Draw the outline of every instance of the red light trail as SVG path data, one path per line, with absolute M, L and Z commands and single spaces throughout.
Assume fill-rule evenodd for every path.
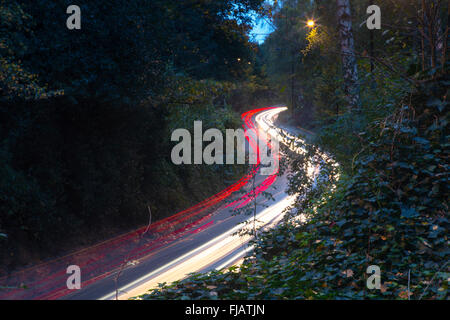
M 189 208 L 152 224 L 133 231 L 71 254 L 14 273 L 7 277 L 0 278 L 0 286 L 13 287 L 23 283 L 28 289 L 6 289 L 0 291 L 0 299 L 58 299 L 72 292 L 66 286 L 67 275 L 66 270 L 67 266 L 75 264 L 81 268 L 82 272 L 83 287 L 116 273 L 125 262 L 139 259 L 189 233 L 198 233 L 213 225 L 213 221 L 205 224 L 192 231 L 192 229 L 209 219 L 211 214 L 208 210 L 219 204 L 224 207 L 236 206 L 234 208 L 241 208 L 250 202 L 274 183 L 278 172 L 278 167 L 266 178 L 253 189 L 237 200 L 228 205 L 221 203 L 250 182 L 256 175 L 260 166 L 259 144 L 250 136 L 246 135 L 249 145 L 257 155 L 257 163 L 253 165 L 249 172 L 233 184 L 220 192 Z M 253 121 L 253 117 L 258 113 L 275 108 L 269 107 L 256 109 L 243 113 L 241 117 L 244 123 L 243 127 L 256 133 L 259 139 L 263 139 L 270 149 L 270 144 L 260 134 Z M 152 236 L 143 243 L 139 240 L 144 233 Z

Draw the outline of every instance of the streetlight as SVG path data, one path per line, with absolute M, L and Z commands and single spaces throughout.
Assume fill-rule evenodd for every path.
M 307 25 L 309 28 L 313 28 L 315 25 L 315 21 L 311 19 L 307 21 Z

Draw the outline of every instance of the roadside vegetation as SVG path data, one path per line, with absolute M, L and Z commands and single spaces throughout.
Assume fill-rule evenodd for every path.
M 255 44 L 250 41 L 248 12 L 261 12 L 261 1 L 181 1 L 175 0 L 77 1 L 82 11 L 82 30 L 67 30 L 66 25 L 68 1 L 62 0 L 16 1 L 4 0 L 0 5 L 0 274 L 92 244 L 147 224 L 149 206 L 155 221 L 189 207 L 216 193 L 242 176 L 244 168 L 239 166 L 177 166 L 171 163 L 171 132 L 177 128 L 192 128 L 194 120 L 203 120 L 203 128 L 237 128 L 241 126 L 240 113 L 258 102 L 252 98 L 268 95 L 267 88 L 259 66 Z

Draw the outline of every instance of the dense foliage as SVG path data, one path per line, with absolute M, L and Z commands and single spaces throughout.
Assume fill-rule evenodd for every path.
M 264 84 L 246 80 L 254 74 L 255 46 L 249 40 L 249 13 L 260 9 L 261 0 L 211 1 L 198 0 L 180 1 L 154 0 L 80 1 L 76 3 L 81 9 L 81 30 L 69 30 L 66 26 L 67 8 L 72 2 L 65 0 L 16 1 L 6 0 L 0 3 L 0 231 L 0 255 L 2 271 L 98 241 L 112 235 L 148 223 L 148 205 L 152 210 L 153 221 L 186 208 L 218 191 L 238 176 L 242 168 L 227 169 L 223 166 L 174 166 L 171 161 L 171 131 L 177 127 L 190 128 L 195 120 L 203 120 L 204 127 L 233 128 L 241 125 L 238 114 L 230 108 L 241 109 L 259 89 L 264 91 Z
M 410 97 L 410 103 L 399 106 L 397 112 L 382 122 L 375 122 L 363 139 L 366 149 L 354 164 L 354 175 L 342 177 L 338 183 L 332 181 L 338 170 L 332 166 L 324 174 L 328 176 L 318 188 L 323 192 L 310 191 L 307 198 L 298 202 L 292 212 L 300 212 L 309 221 L 300 225 L 293 215 L 288 218 L 286 223 L 272 231 L 264 233 L 255 244 L 255 252 L 239 268 L 235 267 L 205 275 L 198 274 L 176 283 L 164 286 L 141 297 L 145 299 L 171 298 L 208 299 L 334 299 L 364 298 L 399 299 L 448 299 L 448 280 L 449 242 L 447 232 L 449 228 L 448 212 L 449 188 L 449 145 L 448 126 L 449 116 L 447 95 L 449 77 L 425 83 Z M 317 149 L 311 148 L 309 155 L 293 161 L 293 168 L 297 169 L 292 181 L 291 191 L 295 192 L 308 181 L 303 169 L 304 160 L 314 156 Z M 381 267 L 381 290 L 368 290 L 365 284 L 369 275 L 365 272 L 371 264 Z

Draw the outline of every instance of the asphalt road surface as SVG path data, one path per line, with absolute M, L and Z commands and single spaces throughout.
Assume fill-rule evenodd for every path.
M 191 272 L 205 272 L 230 266 L 241 260 L 251 248 L 248 243 L 250 236 L 243 236 L 235 233 L 243 228 L 252 228 L 254 217 L 243 214 L 235 214 L 232 207 L 217 209 L 200 227 L 196 226 L 187 232 L 185 236 L 179 238 L 167 245 L 132 263 L 123 270 L 120 276 L 111 275 L 62 298 L 67 299 L 125 299 L 143 294 L 160 283 L 171 282 L 185 278 Z M 266 191 L 271 193 L 274 199 L 265 199 L 260 196 L 256 210 L 256 227 L 270 228 L 277 224 L 282 218 L 285 210 L 293 201 L 295 197 L 287 195 L 284 191 L 287 184 L 287 179 L 285 175 L 277 178 Z M 261 130 L 268 131 L 274 118 L 280 112 L 287 108 L 278 108 L 258 113 L 254 121 Z M 255 185 L 260 185 L 267 177 L 258 173 L 255 178 Z M 242 224 L 245 220 L 248 224 Z
M 293 203 L 295 196 L 286 195 L 287 177 L 277 175 L 278 166 L 266 166 L 266 172 L 261 175 L 261 164 L 258 170 L 246 175 L 228 188 L 192 207 L 150 225 L 55 259 L 16 272 L 0 279 L 0 286 L 8 288 L 0 291 L 0 299 L 118 299 L 126 299 L 143 294 L 160 283 L 171 282 L 182 279 L 192 272 L 205 272 L 215 269 L 221 269 L 238 263 L 252 249 L 249 245 L 250 235 L 242 236 L 236 234 L 244 228 L 272 228 L 283 218 L 285 210 Z M 255 150 L 256 133 L 266 144 L 271 146 L 270 157 L 278 164 L 278 154 L 275 142 L 284 138 L 278 133 L 287 129 L 275 128 L 274 121 L 279 113 L 287 109 L 285 106 L 251 110 L 243 114 L 242 118 L 246 129 L 253 128 L 257 129 L 249 137 L 248 146 Z M 81 271 L 81 289 L 68 290 L 67 283 L 68 275 L 66 270 L 69 265 L 78 265 Z M 252 192 L 258 194 L 256 210 L 250 215 L 236 214 L 235 207 L 252 205 Z M 234 192 L 240 189 L 247 194 L 231 205 L 224 199 L 234 199 Z M 269 200 L 260 195 L 265 191 L 271 193 L 273 198 Z M 301 143 L 295 148 L 301 149 Z

